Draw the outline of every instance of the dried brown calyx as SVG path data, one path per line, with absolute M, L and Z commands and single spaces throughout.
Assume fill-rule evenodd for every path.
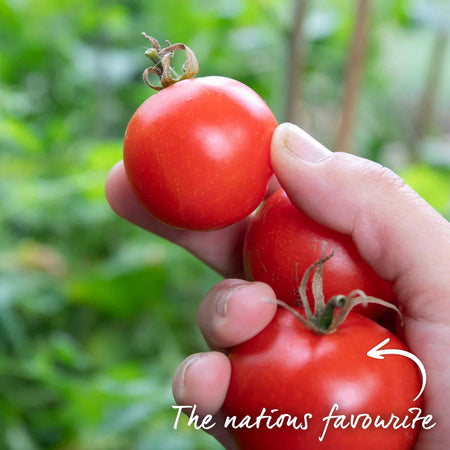
M 146 50 L 145 55 L 153 62 L 154 66 L 146 69 L 143 73 L 143 78 L 147 85 L 152 88 L 159 91 L 177 82 L 194 77 L 198 72 L 198 63 L 194 53 L 189 47 L 181 43 L 171 44 L 166 40 L 167 46 L 163 49 L 156 39 L 143 32 L 142 35 L 152 43 L 152 46 Z M 175 70 L 171 65 L 171 59 L 176 51 L 184 50 L 186 53 L 186 61 L 182 67 L 182 74 L 178 75 Z M 158 76 L 161 84 L 160 86 L 152 84 L 149 79 L 150 74 Z

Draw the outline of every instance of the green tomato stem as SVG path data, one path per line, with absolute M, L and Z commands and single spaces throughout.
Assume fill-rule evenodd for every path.
M 315 318 L 315 322 L 318 328 L 326 332 L 330 327 L 333 321 L 334 316 L 334 312 L 336 308 L 344 308 L 346 301 L 346 297 L 343 295 L 338 295 L 331 298 L 326 304 L 323 310 L 319 316 Z

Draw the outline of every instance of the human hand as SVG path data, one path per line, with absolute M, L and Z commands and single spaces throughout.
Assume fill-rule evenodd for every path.
M 317 222 L 337 231 L 351 235 L 361 255 L 381 277 L 393 282 L 393 290 L 404 315 L 405 324 L 404 335 L 410 350 L 421 359 L 427 369 L 428 381 L 425 393 L 425 413 L 432 414 L 437 424 L 433 429 L 421 433 L 415 448 L 430 450 L 445 448 L 450 439 L 450 391 L 447 379 L 450 372 L 450 265 L 448 258 L 450 251 L 450 228 L 449 223 L 393 173 L 377 164 L 345 153 L 332 153 L 298 128 L 289 124 L 282 124 L 274 133 L 271 152 L 272 164 L 278 179 L 294 204 Z M 220 424 L 220 409 L 226 394 L 230 372 L 230 364 L 222 350 L 249 339 L 263 329 L 270 321 L 275 313 L 275 305 L 257 301 L 263 297 L 274 298 L 274 292 L 265 284 L 226 280 L 216 285 L 207 295 L 199 308 L 199 323 L 205 338 L 214 351 L 190 356 L 179 366 L 174 378 L 174 395 L 177 402 L 184 405 L 196 404 L 198 414 L 215 414 L 215 421 Z M 122 166 L 115 166 L 108 180 L 107 193 L 110 204 L 119 215 L 183 246 L 224 275 L 242 277 L 241 248 L 247 220 L 226 229 L 208 233 L 195 233 L 171 229 L 151 218 L 138 203 L 128 186 Z M 218 426 L 210 431 L 228 448 L 233 448 L 230 437 Z

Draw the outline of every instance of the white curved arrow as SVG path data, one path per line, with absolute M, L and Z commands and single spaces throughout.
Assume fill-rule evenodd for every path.
M 367 352 L 367 356 L 376 359 L 384 359 L 384 355 L 398 355 L 407 357 L 414 361 L 418 366 L 421 372 L 422 378 L 422 386 L 419 394 L 415 397 L 413 401 L 415 401 L 420 397 L 424 390 L 426 385 L 426 380 L 427 380 L 425 367 L 418 357 L 411 353 L 403 350 L 397 349 L 387 349 L 381 350 L 381 348 L 389 342 L 391 338 L 387 338 Z

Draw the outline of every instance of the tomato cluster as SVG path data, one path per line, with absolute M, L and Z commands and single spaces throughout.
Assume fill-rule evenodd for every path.
M 323 432 L 324 419 L 336 405 L 344 417 L 367 416 L 387 421 L 392 416 L 403 418 L 422 405 L 422 400 L 412 401 L 421 386 L 417 369 L 409 359 L 392 356 L 383 361 L 368 357 L 367 352 L 386 338 L 390 339 L 389 348 L 406 350 L 404 344 L 394 335 L 366 316 L 377 317 L 381 306 L 394 301 L 390 284 L 382 279 L 363 261 L 350 237 L 328 229 L 313 221 L 293 205 L 284 191 L 280 190 L 267 199 L 252 218 L 245 237 L 243 260 L 247 279 L 265 282 L 271 286 L 287 310 L 280 307 L 273 321 L 259 335 L 230 350 L 231 380 L 224 406 L 225 414 L 247 421 L 265 411 L 278 426 L 269 426 L 269 421 L 256 426 L 231 429 L 232 434 L 240 449 L 374 449 L 385 448 L 401 450 L 411 448 L 417 436 L 417 427 L 330 426 Z M 145 53 L 156 65 L 144 73 L 144 78 L 150 86 L 161 91 L 144 102 L 130 120 L 124 140 L 124 163 L 129 181 L 138 198 L 153 216 L 172 226 L 192 230 L 211 230 L 230 225 L 248 216 L 263 200 L 272 173 L 269 154 L 271 137 L 277 124 L 272 112 L 258 95 L 242 83 L 223 77 L 188 78 L 196 73 L 196 60 L 189 48 L 179 43 L 161 50 L 158 42 L 147 36 L 154 46 Z M 179 49 L 187 50 L 188 60 L 182 76 L 176 79 L 171 75 L 170 58 Z M 301 428 L 290 427 L 282 417 L 305 419 Z M 159 75 L 162 86 L 155 87 L 149 81 L 149 74 Z M 360 306 L 370 300 L 375 306 Z M 349 312 L 354 305 L 357 312 Z

